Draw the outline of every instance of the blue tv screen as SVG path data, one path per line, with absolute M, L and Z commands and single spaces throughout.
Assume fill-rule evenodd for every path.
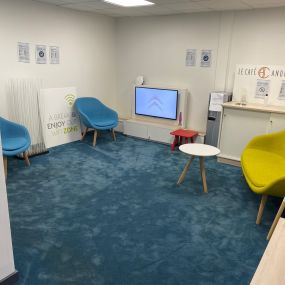
M 143 87 L 135 87 L 135 114 L 140 115 L 155 117 L 168 119 L 175 120 L 177 119 L 177 112 L 178 94 L 178 90 L 170 89 L 166 89 Z

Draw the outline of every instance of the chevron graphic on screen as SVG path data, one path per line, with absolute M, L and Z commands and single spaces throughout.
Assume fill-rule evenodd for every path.
M 156 108 L 160 110 L 162 113 L 163 109 L 163 103 L 158 99 L 160 98 L 154 97 L 149 101 L 148 107 L 149 109 L 152 108 Z
M 67 101 L 68 106 L 72 107 L 75 101 L 75 95 L 71 94 L 67 94 L 65 97 L 66 103 Z

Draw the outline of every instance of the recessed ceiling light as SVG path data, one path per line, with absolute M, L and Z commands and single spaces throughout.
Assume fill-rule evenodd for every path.
M 143 0 L 104 0 L 104 2 L 105 2 L 116 5 L 126 7 L 144 6 L 154 5 L 155 4 L 149 1 Z

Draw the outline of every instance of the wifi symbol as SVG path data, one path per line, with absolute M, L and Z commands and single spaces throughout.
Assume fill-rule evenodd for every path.
M 65 97 L 65 99 L 67 103 L 70 107 L 73 106 L 75 99 L 75 95 L 71 94 L 67 94 Z

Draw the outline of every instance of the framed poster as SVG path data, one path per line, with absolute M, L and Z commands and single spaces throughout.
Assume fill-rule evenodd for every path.
M 19 62 L 28 63 L 30 62 L 30 50 L 29 43 L 26 43 L 18 42 L 17 50 L 18 52 L 18 60 Z
M 59 64 L 59 47 L 55 46 L 50 46 L 50 64 Z
M 195 66 L 196 64 L 196 49 L 187 49 L 186 52 L 186 60 L 185 65 L 188 66 Z
M 36 45 L 35 51 L 36 55 L 36 63 L 39 64 L 45 64 L 47 63 L 46 46 L 44 45 Z
M 200 66 L 203 67 L 209 67 L 211 66 L 211 62 L 212 52 L 211 50 L 202 50 L 201 53 L 201 61 Z
M 285 100 L 285 80 L 282 80 L 281 85 L 281 86 L 278 98 L 280 100 Z
M 255 97 L 258 98 L 264 99 L 267 93 L 267 97 L 268 96 L 270 89 L 270 81 L 268 80 L 264 80 L 258 79 L 257 81 L 256 88 Z

